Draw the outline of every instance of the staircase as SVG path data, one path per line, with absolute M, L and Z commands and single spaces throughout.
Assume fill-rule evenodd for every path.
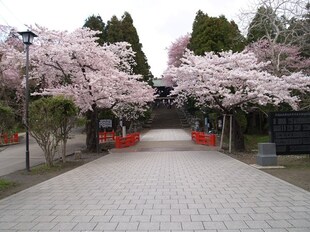
M 189 126 L 186 120 L 182 114 L 175 108 L 171 108 L 171 109 L 163 107 L 161 107 L 153 110 L 153 118 L 151 126 L 152 129 L 173 129 L 188 128 Z

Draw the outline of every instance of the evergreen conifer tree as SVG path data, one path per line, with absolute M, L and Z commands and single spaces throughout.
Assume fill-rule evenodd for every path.
M 237 26 L 233 21 L 229 22 L 224 16 L 216 17 L 210 17 L 206 14 L 199 10 L 196 15 L 193 25 L 192 34 L 190 41 L 189 48 L 194 51 L 195 55 L 203 55 L 205 52 L 210 51 L 218 52 L 230 50 L 235 51 L 241 51 L 244 47 L 244 38 L 241 34 Z
M 87 27 L 91 29 L 91 30 L 95 30 L 100 32 L 101 33 L 97 36 L 99 37 L 98 42 L 101 46 L 106 40 L 105 29 L 105 24 L 102 19 L 98 14 L 98 16 L 92 15 L 86 19 L 83 27 Z

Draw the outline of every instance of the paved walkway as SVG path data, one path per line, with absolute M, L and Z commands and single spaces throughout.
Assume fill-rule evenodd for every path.
M 15 145 L 12 145 L 4 147 L 0 147 L 0 176 L 4 176 L 13 172 L 25 169 L 25 136 L 22 136 L 20 143 Z M 86 135 L 78 131 L 71 135 L 68 141 L 67 148 L 67 154 L 70 154 L 77 150 L 81 150 L 85 148 Z M 42 150 L 36 142 L 34 138 L 30 137 L 30 168 L 40 164 L 45 163 L 44 155 Z M 60 157 L 57 153 L 55 158 Z
M 147 133 L 141 136 L 141 140 L 144 141 L 189 141 L 191 140 L 191 136 L 189 132 L 183 129 L 154 129 L 152 130 L 151 130 Z
M 216 151 L 193 151 L 185 148 L 181 151 L 153 151 L 113 153 L 0 201 L 0 231 L 171 231 L 248 232 L 310 232 L 310 193 L 229 157 Z

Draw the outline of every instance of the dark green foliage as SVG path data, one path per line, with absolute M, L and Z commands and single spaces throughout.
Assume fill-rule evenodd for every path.
M 134 74 L 140 74 L 143 76 L 143 80 L 151 84 L 152 82 L 153 76 L 150 71 L 150 67 L 148 63 L 147 59 L 142 49 L 142 44 L 140 43 L 138 34 L 136 29 L 133 24 L 132 16 L 127 12 L 125 12 L 120 21 L 116 16 L 112 17 L 110 21 L 108 21 L 106 29 L 107 41 L 111 43 L 125 41 L 131 44 L 132 48 L 135 53 L 135 59 L 136 65 L 133 65 L 132 68 Z
M 306 12 L 301 19 L 292 18 L 290 21 L 290 25 L 289 29 L 295 31 L 294 36 L 295 34 L 297 38 L 291 38 L 292 41 L 294 45 L 300 46 L 301 56 L 308 58 L 310 57 L 310 3 L 308 3 L 305 8 Z
M 273 39 L 274 38 L 276 33 L 276 28 L 271 24 L 275 23 L 279 26 L 281 23 L 280 19 L 277 19 L 277 17 L 274 12 L 271 8 L 260 7 L 257 11 L 256 15 L 255 16 L 249 26 L 248 34 L 247 35 L 247 39 L 249 43 L 258 41 L 259 40 L 266 37 Z
M 93 15 L 89 17 L 85 20 L 85 23 L 83 27 L 87 27 L 93 30 L 99 31 L 98 38 L 99 36 L 99 38 L 97 42 L 101 45 L 103 45 L 106 39 L 105 30 L 105 24 L 102 20 L 102 19 L 99 15 L 97 16 Z
M 106 29 L 105 27 L 107 37 L 106 38 L 106 42 L 112 43 L 124 41 L 123 38 L 122 24 L 120 20 L 115 16 L 113 16 L 107 23 Z
M 133 24 L 132 16 L 127 12 L 125 12 L 120 21 L 115 15 L 105 24 L 100 16 L 96 16 L 92 15 L 86 20 L 84 26 L 94 30 L 100 31 L 98 43 L 101 45 L 105 42 L 112 43 L 125 41 L 131 44 L 132 48 L 135 53 L 135 59 L 136 65 L 132 65 L 132 72 L 135 74 L 139 74 L 143 76 L 143 81 L 145 81 L 152 85 L 153 74 L 150 71 L 150 67 L 148 63 L 147 59 L 142 49 L 142 44 L 140 43 L 138 34 L 136 29 Z
M 0 134 L 6 132 L 8 132 L 13 129 L 15 121 L 14 118 L 15 116 L 13 111 L 12 108 L 9 107 L 1 104 L 1 101 L 0 104 Z
M 234 52 L 243 50 L 245 40 L 241 34 L 238 28 L 237 24 L 232 21 L 230 23 L 224 16 L 216 17 L 210 17 L 206 14 L 199 10 L 196 15 L 193 25 L 192 34 L 190 41 L 189 48 L 197 55 L 202 55 L 206 52 L 212 51 L 217 52 L 232 50 Z
M 142 45 L 139 40 L 138 34 L 135 27 L 133 25 L 133 21 L 130 14 L 126 11 L 122 17 L 122 21 L 121 22 L 122 24 L 123 40 L 128 42 L 132 45 L 132 49 L 136 52 L 135 60 L 137 65 L 133 67 L 133 72 L 136 74 L 140 74 L 143 76 L 143 80 L 150 83 L 151 84 L 153 77 L 153 76 L 150 71 L 150 67 L 148 64 L 147 59 L 143 51 L 142 50 Z

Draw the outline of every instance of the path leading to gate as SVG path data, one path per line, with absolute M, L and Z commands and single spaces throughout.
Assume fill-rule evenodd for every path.
M 153 121 L 151 127 L 153 129 L 163 129 L 174 128 L 174 129 L 178 128 L 182 128 L 181 122 L 176 108 L 173 107 L 169 109 L 165 107 L 162 106 L 153 110 Z
M 191 144 L 188 132 L 181 129 L 172 129 L 168 130 L 150 130 L 142 136 L 142 141 L 135 150 L 114 150 L 108 155 L 0 201 L 0 232 L 41 231 L 173 231 L 246 232 L 310 232 L 310 193 L 216 151 L 208 151 L 199 146 Z M 169 141 L 162 141 L 167 138 L 174 139 Z M 156 137 L 158 141 L 150 141 Z

